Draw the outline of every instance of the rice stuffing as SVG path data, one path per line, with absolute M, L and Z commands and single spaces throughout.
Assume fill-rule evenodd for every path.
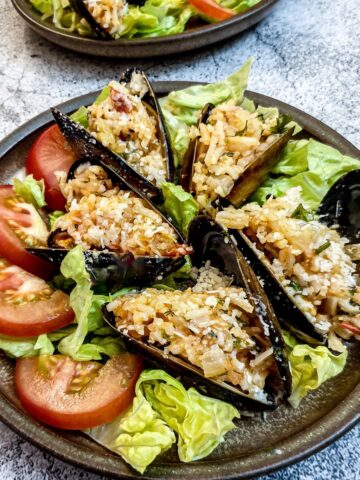
M 154 111 L 141 100 L 148 90 L 148 88 L 140 74 L 134 73 L 129 84 L 120 83 L 115 81 L 109 82 L 109 96 L 101 102 L 88 107 L 88 131 L 100 142 L 114 152 L 122 156 L 124 160 L 144 177 L 158 186 L 166 180 L 166 160 L 158 133 L 158 120 Z
M 74 179 L 66 183 L 63 176 L 58 176 L 63 193 L 67 200 L 67 213 L 57 220 L 55 228 L 63 231 L 64 235 L 61 246 L 68 248 L 78 244 L 82 245 L 83 249 L 110 250 L 120 252 L 130 252 L 135 256 L 165 256 L 176 257 L 190 252 L 189 247 L 178 243 L 176 231 L 144 200 L 129 191 L 125 191 L 114 185 L 105 172 L 101 167 L 84 165 L 76 171 Z
M 240 388 L 255 398 L 263 398 L 266 379 L 275 368 L 273 350 L 268 339 L 264 337 L 261 328 L 252 321 L 253 306 L 249 301 L 243 289 L 234 287 L 221 287 L 211 291 L 195 291 L 191 289 L 184 291 L 165 291 L 149 288 L 138 294 L 130 294 L 120 297 L 108 305 L 108 309 L 115 314 L 117 328 L 136 339 L 144 339 L 149 343 L 163 349 L 164 353 L 178 356 L 201 369 L 205 377 L 228 382 Z
M 91 15 L 99 25 L 111 35 L 115 37 L 121 32 L 122 23 L 122 19 L 128 8 L 127 2 L 124 0 L 84 0 L 85 5 Z
M 360 290 L 355 266 L 345 249 L 347 240 L 340 237 L 335 228 L 329 228 L 315 219 L 299 218 L 299 212 L 306 212 L 302 204 L 301 187 L 291 188 L 283 197 L 268 199 L 262 207 L 256 203 L 250 203 L 237 210 L 230 207 L 217 214 L 216 220 L 226 228 L 242 230 L 255 245 L 260 256 L 267 265 L 297 306 L 321 333 L 333 335 L 335 333 L 347 338 L 350 330 L 344 328 L 344 322 L 360 329 Z M 335 339 L 333 349 L 342 349 Z
M 256 113 L 252 113 L 229 101 L 218 106 L 213 109 L 206 123 L 202 123 L 197 127 L 191 127 L 190 138 L 198 138 L 198 155 L 193 167 L 192 186 L 201 209 L 211 210 L 211 203 L 219 197 L 223 198 L 229 195 L 236 182 L 258 155 L 269 147 L 279 136 L 271 133 L 277 125 L 278 117 L 264 118 Z

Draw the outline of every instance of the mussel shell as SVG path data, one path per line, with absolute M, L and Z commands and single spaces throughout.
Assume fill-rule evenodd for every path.
M 108 291 L 114 292 L 124 287 L 143 287 L 150 286 L 161 279 L 169 275 L 180 268 L 185 262 L 183 257 L 174 258 L 166 257 L 135 257 L 130 253 L 121 254 L 110 252 L 89 250 L 84 252 L 86 267 L 92 278 L 93 283 L 96 285 L 106 286 Z M 29 248 L 28 251 L 33 254 L 50 262 L 55 265 L 59 266 L 69 250 L 61 248 Z
M 164 116 L 156 94 L 148 77 L 144 71 L 138 68 L 128 68 L 120 78 L 120 83 L 130 83 L 133 74 L 136 73 L 141 75 L 144 80 L 148 90 L 142 99 L 143 102 L 149 106 L 156 115 L 157 119 L 157 127 L 159 139 L 162 147 L 162 153 L 166 160 L 166 181 L 170 182 L 174 182 L 174 175 L 175 171 L 174 160 L 169 133 L 166 124 Z
M 50 109 L 61 132 L 79 159 L 100 165 L 117 177 L 120 181 L 142 198 L 146 197 L 156 203 L 161 203 L 163 199 L 161 191 L 154 185 L 139 174 L 119 156 L 103 145 L 84 128 L 69 117 L 55 108 Z
M 338 232 L 349 240 L 351 244 L 360 244 L 360 169 L 350 171 L 350 172 L 343 176 L 334 183 L 323 199 L 317 211 L 320 221 L 330 227 L 335 225 Z
M 112 40 L 113 38 L 109 32 L 101 25 L 97 22 L 90 12 L 85 4 L 84 0 L 70 0 L 70 4 L 73 9 L 80 17 L 84 18 L 99 37 L 105 40 Z
M 268 174 L 278 161 L 280 153 L 291 138 L 294 132 L 294 127 L 286 130 L 282 133 L 279 133 L 277 138 L 249 164 L 241 175 L 236 181 L 234 186 L 225 200 L 236 207 L 242 205 L 257 189 L 263 182 Z M 195 193 L 192 183 L 194 168 L 198 156 L 199 142 L 198 137 L 191 141 L 184 159 L 184 164 L 182 172 L 182 186 L 187 192 Z M 202 111 L 197 125 L 206 124 L 212 111 L 216 107 L 212 104 L 206 104 Z
M 188 239 L 195 252 L 191 256 L 192 264 L 199 268 L 209 261 L 211 265 L 223 273 L 233 278 L 232 284 L 245 289 L 255 309 L 256 315 L 255 323 L 260 327 L 274 348 L 274 357 L 279 371 L 272 376 L 266 386 L 266 390 L 271 394 L 275 402 L 287 397 L 291 391 L 291 376 L 287 359 L 286 350 L 279 323 L 271 304 L 266 294 L 248 261 L 237 247 L 233 238 L 216 222 L 205 215 L 199 215 L 192 220 L 189 227 Z
M 102 308 L 103 317 L 107 324 L 113 328 L 121 337 L 125 342 L 130 351 L 141 354 L 147 362 L 157 368 L 162 369 L 175 376 L 181 376 L 181 382 L 188 387 L 193 387 L 202 393 L 222 400 L 230 403 L 242 410 L 259 412 L 258 411 L 275 409 L 278 405 L 278 400 L 271 399 L 266 403 L 259 402 L 241 392 L 240 390 L 230 384 L 221 381 L 205 378 L 201 370 L 193 365 L 180 358 L 170 354 L 164 355 L 162 350 L 141 340 L 132 337 L 117 329 L 113 313 L 108 311 L 105 304 Z
M 319 332 L 301 310 L 296 306 L 291 298 L 283 288 L 279 281 L 270 269 L 260 258 L 253 244 L 242 231 L 234 230 L 230 230 L 229 233 L 234 239 L 237 246 L 251 267 L 258 279 L 261 279 L 261 284 L 266 294 L 271 300 L 277 318 L 299 338 L 312 345 L 326 344 L 326 338 L 323 334 Z

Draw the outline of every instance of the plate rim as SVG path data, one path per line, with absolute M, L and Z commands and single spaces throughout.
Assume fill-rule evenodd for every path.
M 60 29 L 46 21 L 41 20 L 41 14 L 38 14 L 32 6 L 28 4 L 28 0 L 11 0 L 12 5 L 29 26 L 40 34 L 40 31 L 53 37 L 54 36 L 66 42 L 77 40 L 81 45 L 96 46 L 105 46 L 111 50 L 130 48 L 131 49 L 137 49 L 148 45 L 154 48 L 159 47 L 165 44 L 177 44 L 182 41 L 186 42 L 195 40 L 209 34 L 215 34 L 219 32 L 244 23 L 256 16 L 261 20 L 275 7 L 279 0 L 262 0 L 245 12 L 236 15 L 226 20 L 195 27 L 180 33 L 158 37 L 138 38 L 127 39 L 123 38 L 109 41 L 102 39 L 83 36 L 75 33 Z M 185 51 L 194 50 L 200 47 L 194 46 L 181 51 Z M 216 43 L 222 39 L 212 41 L 205 43 L 207 44 Z M 159 54 L 155 52 L 152 56 L 160 55 L 161 56 L 169 54 L 163 53 Z M 234 35 L 238 32 L 234 32 L 229 37 Z M 239 33 L 244 30 L 238 30 Z M 101 55 L 106 57 L 110 55 Z M 67 48 L 75 48 L 67 46 Z
M 304 429 L 283 440 L 292 452 L 289 456 L 276 458 L 270 457 L 257 467 L 252 467 L 246 471 L 237 473 L 236 466 L 242 457 L 236 457 L 229 459 L 205 460 L 191 464 L 176 464 L 176 476 L 167 475 L 168 479 L 183 478 L 197 470 L 196 476 L 200 479 L 223 479 L 230 480 L 250 478 L 270 473 L 298 462 L 321 450 L 335 441 L 359 423 L 360 419 L 358 400 L 360 393 L 360 382 L 347 396 L 328 413 Z M 105 455 L 58 435 L 55 430 L 33 428 L 41 424 L 30 417 L 0 392 L 0 420 L 21 436 L 36 446 L 73 465 L 103 475 L 126 480 L 137 478 L 129 468 L 129 473 L 117 472 L 106 467 L 107 460 Z M 342 153 L 360 158 L 360 150 L 333 129 L 310 115 L 297 108 L 273 98 L 254 92 L 246 91 L 246 96 L 265 106 L 269 105 L 276 106 L 282 111 L 292 114 L 295 120 L 302 122 L 309 133 L 329 144 L 335 145 Z M 0 159 L 21 141 L 39 129 L 45 127 L 52 119 L 50 111 L 46 110 L 24 123 L 5 137 L 0 143 Z M 56 106 L 66 112 L 70 112 L 82 105 L 90 103 L 100 91 L 95 91 L 68 100 Z M 167 81 L 154 82 L 155 90 L 160 94 L 165 94 L 172 90 L 181 89 L 201 82 Z M 206 472 L 204 477 L 199 470 L 205 461 L 209 464 L 223 467 L 225 475 L 220 477 L 216 474 L 210 477 Z M 153 472 L 170 463 L 161 464 L 161 461 L 152 467 L 150 471 L 140 478 L 147 480 L 161 477 Z M 312 431 L 312 439 L 303 442 L 304 448 L 300 452 L 297 445 L 307 435 L 308 431 Z M 69 446 L 69 441 L 76 447 L 76 459 Z M 253 457 L 261 453 L 257 452 L 246 455 Z M 109 452 L 109 461 L 112 456 Z

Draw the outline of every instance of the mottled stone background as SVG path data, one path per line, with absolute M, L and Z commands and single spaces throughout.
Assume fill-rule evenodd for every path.
M 249 56 L 253 56 L 255 60 L 249 88 L 292 104 L 317 117 L 337 130 L 360 148 L 360 0 L 280 0 L 272 15 L 255 28 L 219 46 L 171 59 L 150 60 L 142 63 L 153 79 L 213 81 L 227 76 Z M 27 28 L 10 4 L 10 0 L 1 0 L 0 21 L 0 138 L 36 114 L 59 102 L 101 87 L 129 64 L 116 60 L 97 59 L 78 55 L 49 44 Z M 100 480 L 100 477 L 69 466 L 32 446 L 0 424 L 0 478 L 10 480 L 84 479 Z M 262 479 L 311 480 L 360 480 L 360 428 L 358 427 L 330 447 L 307 460 Z

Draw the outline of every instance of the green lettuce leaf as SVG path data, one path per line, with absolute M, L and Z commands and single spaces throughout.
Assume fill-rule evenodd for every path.
M 30 2 L 36 10 L 37 9 L 40 13 L 44 14 L 51 15 L 53 14 L 53 0 L 30 0 Z
M 175 158 L 178 164 L 182 165 L 184 156 L 189 144 L 189 127 L 196 124 L 200 111 L 208 102 L 217 105 L 231 99 L 240 105 L 244 100 L 244 93 L 247 86 L 248 78 L 252 63 L 252 59 L 249 59 L 244 65 L 225 80 L 211 84 L 194 86 L 181 90 L 172 92 L 160 101 L 169 132 Z
M 354 169 L 360 168 L 360 160 L 342 154 L 334 148 L 312 139 L 308 140 L 298 140 L 290 141 L 284 150 L 278 163 L 273 170 L 270 176 L 255 193 L 250 200 L 258 202 L 262 204 L 271 194 L 276 197 L 282 195 L 290 188 L 297 186 L 302 186 L 302 194 L 305 206 L 311 209 L 316 210 L 322 199 L 330 188 L 341 176 Z
M 65 214 L 65 212 L 57 210 L 49 214 L 50 227 L 50 231 L 53 231 L 55 227 L 56 221 Z
M 262 0 L 222 0 L 219 2 L 223 7 L 232 9 L 236 14 L 242 13 L 246 11 L 260 2 Z
M 178 435 L 178 452 L 180 460 L 184 462 L 189 462 L 206 457 L 223 441 L 226 433 L 236 427 L 232 420 L 240 416 L 238 411 L 230 404 L 200 394 L 193 388 L 186 390 L 181 383 L 162 370 L 147 370 L 142 373 L 138 382 L 142 387 L 146 398 L 161 417 Z
M 341 354 L 335 355 L 326 346 L 319 346 L 315 348 L 308 345 L 299 343 L 290 333 L 283 331 L 283 335 L 288 351 L 288 356 L 290 364 L 292 377 L 292 393 L 288 401 L 293 407 L 297 407 L 301 401 L 311 390 L 315 390 L 326 381 L 341 373 L 345 366 L 347 357 L 347 351 L 342 352 Z
M 158 455 L 169 449 L 176 440 L 173 431 L 178 434 L 178 452 L 181 461 L 188 462 L 203 458 L 211 453 L 223 440 L 226 433 L 234 428 L 233 419 L 239 417 L 238 411 L 232 406 L 224 402 L 201 395 L 193 388 L 186 390 L 180 382 L 162 370 L 145 370 L 141 374 L 136 385 L 135 397 L 132 408 L 109 424 L 87 430 L 86 433 L 97 442 L 120 455 L 134 468 L 142 474 Z
M 88 127 L 88 118 L 87 116 L 88 110 L 86 106 L 81 106 L 79 109 L 70 115 L 70 118 L 75 122 L 86 128 Z
M 13 182 L 14 186 L 14 190 L 17 194 L 21 196 L 29 203 L 33 204 L 37 208 L 41 208 L 46 206 L 45 197 L 44 198 L 45 186 L 43 180 L 38 181 L 34 179 L 33 175 L 29 175 L 22 181 L 16 178 L 14 178 Z
M 189 224 L 194 217 L 198 214 L 199 210 L 197 203 L 191 194 L 184 191 L 182 187 L 169 182 L 164 182 L 161 186 L 164 197 L 164 204 L 163 206 L 166 213 L 170 215 L 181 232 L 186 235 Z
M 2 335 L 0 335 L 0 348 L 5 354 L 11 358 L 20 358 L 31 357 L 41 355 L 50 355 L 54 353 L 54 347 L 47 335 L 43 334 L 38 337 L 26 338 L 18 338 Z

